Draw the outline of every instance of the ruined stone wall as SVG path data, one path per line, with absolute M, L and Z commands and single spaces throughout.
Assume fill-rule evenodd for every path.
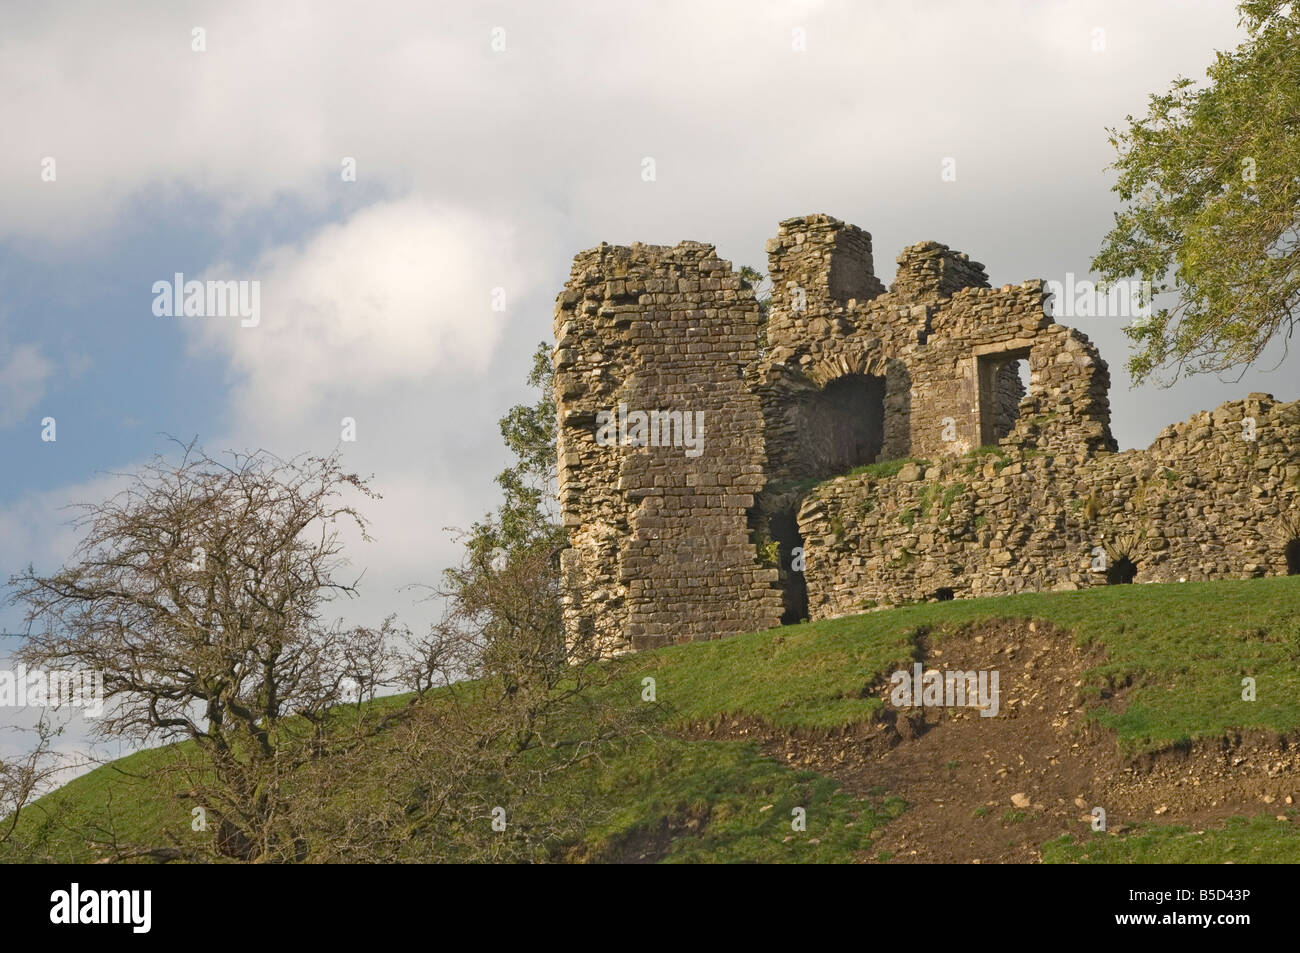
M 772 586 L 776 570 L 758 565 L 746 515 L 765 477 L 760 404 L 741 378 L 747 365 L 756 359 L 759 315 L 755 298 L 709 244 L 685 242 L 673 247 L 604 245 L 578 256 L 556 307 L 555 393 L 559 415 L 559 497 L 571 545 L 562 555 L 570 633 L 596 635 L 611 649 L 644 648 L 667 642 L 713 637 L 775 625 L 781 616 L 780 595 Z M 600 412 L 624 415 L 662 411 L 698 415 L 704 428 L 696 455 L 683 446 L 637 446 L 630 426 L 628 444 L 598 442 Z
M 933 312 L 929 339 L 909 357 L 913 383 L 910 455 L 929 457 L 961 453 L 996 442 L 997 421 L 1005 429 L 1009 416 L 1018 418 L 1010 440 L 1027 448 L 1094 451 L 1117 449 L 1109 428 L 1109 369 L 1087 337 L 1077 330 L 1056 324 L 1044 308 L 1047 295 L 1041 280 L 996 289 L 972 288 L 960 290 Z M 1030 387 L 1014 413 L 1007 406 L 999 375 L 1002 366 L 1020 357 L 1028 361 Z
M 990 289 L 983 265 L 937 242 L 919 242 L 899 254 L 896 280 L 887 293 L 873 273 L 870 235 L 828 216 L 818 215 L 784 220 L 777 237 L 768 242 L 769 270 L 773 280 L 772 314 L 767 331 L 768 348 L 758 374 L 758 389 L 763 402 L 770 476 L 776 483 L 826 475 L 808 455 L 803 410 L 832 382 L 853 374 L 877 375 L 885 380 L 884 438 L 878 459 L 959 454 L 1006 437 L 1021 445 L 1064 449 L 1115 450 L 1109 428 L 1108 367 L 1084 334 L 1056 323 L 1046 309 L 1048 294 L 1041 280 Z M 1019 395 L 1014 360 L 1029 362 L 1029 392 Z M 830 274 L 857 296 L 836 292 Z
M 895 281 L 890 290 L 899 302 L 934 302 L 968 288 L 988 288 L 988 275 L 983 265 L 970 259 L 965 253 L 955 252 L 939 242 L 925 241 L 908 247 L 898 256 Z
M 1002 451 L 907 465 L 893 476 L 841 478 L 811 492 L 800 510 L 811 618 L 823 618 L 908 602 L 1048 590 L 1071 590 L 1123 581 L 1114 571 L 1126 558 L 1133 566 L 1135 582 L 1169 582 L 1287 574 L 1287 545 L 1300 536 L 1300 402 L 1279 404 L 1270 395 L 1254 394 L 1164 430 L 1148 449 L 1095 455 L 1047 453 L 1008 445 Z
M 983 265 L 935 241 L 904 248 L 890 289 L 875 276 L 871 235 L 820 213 L 784 220 L 767 247 L 773 288 L 768 320 L 763 321 L 753 292 L 709 244 L 602 246 L 580 254 L 556 306 L 555 392 L 559 414 L 559 492 L 571 546 L 563 555 L 570 633 L 592 633 L 616 651 L 691 640 L 920 599 L 1093 586 L 1108 578 L 1095 564 L 1098 546 L 1112 565 L 1131 559 L 1138 581 L 1286 572 L 1281 534 L 1294 516 L 1300 429 L 1296 408 L 1257 394 L 1167 431 L 1146 451 L 1118 454 L 1109 426 L 1109 370 L 1087 335 L 1052 320 L 1042 280 L 991 288 Z M 601 412 L 703 414 L 703 450 L 599 440 Z M 1256 440 L 1233 439 L 1232 425 L 1255 418 Z M 795 547 L 805 549 L 806 573 L 791 568 Z M 1021 361 L 1029 367 L 1027 389 L 1016 371 Z
M 830 475 L 824 457 L 808 440 L 810 430 L 816 430 L 813 419 L 822 415 L 820 395 L 829 382 L 854 375 L 876 379 L 883 392 L 883 428 L 880 455 L 891 456 L 906 451 L 906 408 L 910 387 L 904 366 L 889 359 L 898 349 L 894 340 L 859 334 L 855 318 L 858 305 L 884 294 L 884 285 L 875 277 L 870 234 L 823 214 L 789 219 L 780 223 L 778 235 L 767 242 L 772 295 L 761 360 L 752 377 L 752 386 L 762 403 L 769 483 L 780 484 Z M 907 333 L 900 326 L 892 336 L 901 340 Z

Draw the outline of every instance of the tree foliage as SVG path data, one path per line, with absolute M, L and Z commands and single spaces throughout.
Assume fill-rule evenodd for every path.
M 1180 76 L 1166 93 L 1151 96 L 1146 117 L 1127 116 L 1128 129 L 1108 131 L 1118 154 L 1114 190 L 1125 203 L 1092 266 L 1108 282 L 1135 278 L 1151 282 L 1150 295 L 1170 294 L 1172 302 L 1124 329 L 1134 343 L 1127 367 L 1136 383 L 1162 371 L 1186 374 L 1243 370 L 1257 361 L 1272 339 L 1288 340 L 1300 311 L 1300 18 L 1292 4 L 1273 0 L 1246 0 L 1238 8 L 1249 39 L 1234 51 L 1217 53 L 1203 86 Z
M 564 536 L 556 510 L 556 407 L 553 394 L 553 370 L 549 345 L 542 341 L 534 351 L 527 384 L 538 391 L 536 402 L 515 405 L 499 421 L 500 432 L 514 460 L 495 479 L 503 494 L 503 501 L 495 513 L 488 514 L 473 524 L 464 536 L 471 570 L 478 566 L 488 566 L 512 555 L 550 549 L 556 552 L 564 545 Z M 455 570 L 448 573 L 448 582 L 455 586 Z

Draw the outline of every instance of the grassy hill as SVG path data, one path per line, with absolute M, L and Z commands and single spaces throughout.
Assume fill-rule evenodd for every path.
M 580 861 L 759 862 L 1041 861 L 1050 862 L 1300 862 L 1300 777 L 1290 743 L 1300 728 L 1300 577 L 1113 588 L 926 604 L 657 650 L 622 659 L 608 691 L 636 700 L 650 677 L 662 711 L 651 731 L 511 808 L 512 823 L 527 825 L 553 812 L 586 811 L 592 819 L 570 838 L 539 847 L 535 859 Z M 189 829 L 188 804 L 150 788 L 147 769 L 184 752 L 166 748 L 141 752 L 76 779 L 24 814 L 23 831 L 32 834 L 60 802 L 82 826 L 109 822 L 134 841 L 159 843 Z M 1003 703 L 997 718 L 981 718 L 972 710 L 903 710 L 888 704 L 888 674 L 917 660 L 929 668 L 1000 670 Z M 92 861 L 97 853 L 63 826 L 49 827 L 45 859 Z M 437 845 L 412 845 L 408 860 L 445 860 Z M 376 747 L 374 777 L 383 784 L 385 750 Z M 1255 679 L 1256 701 L 1242 700 L 1242 679 Z M 1097 807 L 1106 812 L 1106 831 L 1091 829 Z M 801 808 L 807 829 L 793 826 Z

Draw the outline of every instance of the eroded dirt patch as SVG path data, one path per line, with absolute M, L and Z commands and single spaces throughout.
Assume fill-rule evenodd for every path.
M 1300 802 L 1300 764 L 1295 747 L 1282 737 L 1238 736 L 1132 759 L 1120 755 L 1113 733 L 1090 722 L 1085 714 L 1097 701 L 1083 692 L 1085 673 L 1104 659 L 1098 650 L 1078 649 L 1070 635 L 1040 622 L 1004 621 L 985 623 L 935 643 L 921 635 L 916 646 L 925 670 L 999 671 L 1000 707 L 997 717 L 980 717 L 976 708 L 896 708 L 889 704 L 889 681 L 881 680 L 863 689 L 886 700 L 880 721 L 831 733 L 778 730 L 756 719 L 731 719 L 689 732 L 694 737 L 755 740 L 791 765 L 831 776 L 857 797 L 902 797 L 908 805 L 904 814 L 881 829 L 868 860 L 884 856 L 895 862 L 1038 862 L 1042 843 L 1064 834 L 1090 834 L 1094 807 L 1104 808 L 1108 833 L 1121 836 L 1136 823 L 1180 824 L 1198 829 L 1236 815 L 1285 814 Z M 1122 709 L 1125 691 L 1121 685 L 1106 702 Z
M 668 855 L 676 838 L 698 834 L 710 822 L 709 810 L 683 809 L 673 815 L 662 818 L 654 825 L 634 830 L 613 839 L 611 843 L 599 851 L 572 854 L 568 859 L 574 861 L 619 864 L 655 864 Z

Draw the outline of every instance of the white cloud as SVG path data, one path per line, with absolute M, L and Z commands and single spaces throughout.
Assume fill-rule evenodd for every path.
M 260 324 L 244 328 L 236 318 L 181 318 L 200 344 L 226 352 L 237 379 L 235 391 L 238 415 L 242 421 L 297 423 L 307 414 L 324 407 L 350 409 L 356 402 L 440 375 L 466 377 L 483 373 L 501 336 L 507 313 L 491 309 L 493 288 L 504 287 L 505 303 L 530 291 L 537 265 L 523 257 L 512 226 L 442 205 L 412 199 L 367 207 L 342 224 L 327 226 L 300 244 L 270 249 L 245 271 L 224 264 L 211 267 L 203 277 L 214 280 L 258 279 L 261 289 Z
M 811 211 L 825 197 L 907 186 L 915 202 L 914 172 L 952 153 L 1006 162 L 1011 138 L 1027 147 L 1055 138 L 1070 166 L 1049 171 L 1057 183 L 1077 169 L 1095 177 L 1105 144 L 1100 130 L 1178 73 L 1203 71 L 1213 47 L 1231 46 L 1237 35 L 1230 3 L 1100 1 L 1086 7 L 1001 0 L 978 4 L 768 2 L 617 4 L 440 5 L 435 16 L 421 0 L 279 4 L 234 0 L 219 5 L 67 4 L 8 19 L 0 45 L 0 101 L 8 147 L 0 156 L 0 233 L 65 237 L 112 224 L 133 201 L 155 206 L 187 190 L 214 200 L 222 212 L 264 209 L 286 196 L 318 208 L 340 197 L 339 159 L 356 157 L 360 183 L 397 195 L 413 191 L 531 214 L 566 192 L 567 213 L 591 225 L 651 228 L 697 223 L 722 199 L 728 217 L 789 190 L 800 199 L 773 217 Z M 641 189 L 638 163 L 644 154 L 660 159 L 660 188 Z M 49 155 L 58 161 L 58 182 L 41 182 L 40 160 Z M 191 28 L 206 29 L 207 52 L 191 51 Z M 506 29 L 506 51 L 492 53 L 490 30 Z M 1092 30 L 1107 29 L 1107 51 L 1092 53 Z M 795 28 L 806 30 L 807 52 L 791 48 Z M 920 179 L 935 199 L 937 174 Z
M 372 478 L 381 501 L 356 501 L 371 525 L 372 543 L 349 537 L 347 550 L 356 570 L 365 570 L 360 599 L 336 602 L 329 609 L 351 622 L 375 624 L 392 610 L 418 630 L 437 614 L 437 607 L 403 586 L 437 583 L 441 569 L 455 561 L 458 551 L 443 527 L 469 525 L 495 493 L 483 474 L 495 472 L 504 454 L 495 421 L 506 408 L 488 397 L 494 376 L 521 382 L 527 367 L 493 369 L 507 324 L 541 283 L 536 253 L 513 224 L 413 197 L 367 207 L 340 224 L 325 226 L 299 243 L 272 248 L 245 270 L 218 264 L 197 277 L 214 280 L 258 279 L 261 283 L 261 318 L 256 327 L 242 327 L 239 318 L 199 317 L 164 319 L 182 321 L 196 349 L 214 352 L 228 362 L 232 376 L 230 420 L 222 435 L 203 437 L 208 452 L 263 447 L 285 456 L 341 450 L 348 467 Z M 340 442 L 344 416 L 356 420 L 356 441 Z M 506 311 L 492 310 L 493 289 L 504 288 Z

